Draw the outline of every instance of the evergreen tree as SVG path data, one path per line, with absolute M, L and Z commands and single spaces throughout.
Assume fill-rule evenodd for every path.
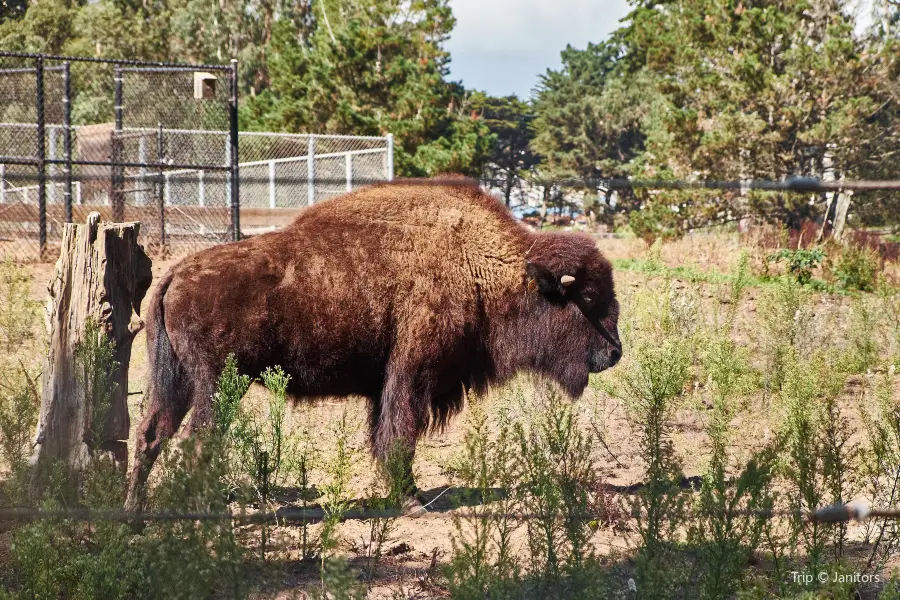
M 395 134 L 395 160 L 399 174 L 423 175 L 446 171 L 476 173 L 490 146 L 490 136 L 481 122 L 471 116 L 471 100 L 461 87 L 446 83 L 449 55 L 442 46 L 455 23 L 447 0 L 417 0 L 410 3 L 393 0 L 324 0 L 313 5 L 315 28 L 307 40 L 297 36 L 296 31 L 287 21 L 275 24 L 269 60 L 271 87 L 250 104 L 245 114 L 248 125 L 290 131 L 363 135 Z
M 495 98 L 482 93 L 475 93 L 472 98 L 473 107 L 494 137 L 494 144 L 485 162 L 483 177 L 489 180 L 493 187 L 501 189 L 506 205 L 509 206 L 512 193 L 540 162 L 540 158 L 533 150 L 531 145 L 534 135 L 532 124 L 534 118 L 532 106 L 514 96 Z
M 882 139 L 896 121 L 886 114 L 892 103 L 883 100 L 887 78 L 881 76 L 883 56 L 853 34 L 854 23 L 843 3 L 836 0 L 786 1 L 700 0 L 638 4 L 607 44 L 564 53 L 564 69 L 546 74 L 536 105 L 538 111 L 536 149 L 547 157 L 547 169 L 555 174 L 600 177 L 626 175 L 641 178 L 716 179 L 783 178 L 801 174 L 822 175 L 829 167 L 837 178 L 860 176 L 860 163 L 870 151 L 864 140 Z M 815 215 L 823 197 L 811 206 L 809 195 L 776 193 L 750 195 L 692 192 L 636 193 L 640 205 L 665 205 L 665 210 L 649 211 L 679 228 L 734 218 L 751 210 L 790 224 Z

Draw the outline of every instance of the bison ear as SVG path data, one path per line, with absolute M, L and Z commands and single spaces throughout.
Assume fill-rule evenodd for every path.
M 556 276 L 547 268 L 531 262 L 526 262 L 526 283 L 528 291 L 539 291 L 542 295 L 559 294 L 563 292 L 563 288 Z

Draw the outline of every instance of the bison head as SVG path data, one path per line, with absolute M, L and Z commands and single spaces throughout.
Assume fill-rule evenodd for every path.
M 526 291 L 521 326 L 525 333 L 526 350 L 522 357 L 525 368 L 539 372 L 557 381 L 573 396 L 581 395 L 587 383 L 589 373 L 596 373 L 614 366 L 622 356 L 622 347 L 617 328 L 619 309 L 614 290 L 612 267 L 589 237 L 570 234 L 539 234 L 526 258 L 524 280 Z

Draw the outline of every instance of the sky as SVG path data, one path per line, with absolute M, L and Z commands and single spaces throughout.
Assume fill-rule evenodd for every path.
M 476 89 L 500 96 L 515 94 L 524 99 L 529 97 L 541 74 L 548 68 L 557 68 L 561 65 L 560 52 L 569 44 L 582 49 L 589 43 L 603 41 L 618 25 L 618 21 L 626 15 L 629 8 L 627 0 L 451 0 L 450 5 L 458 22 L 446 46 L 451 54 L 451 80 L 461 80 L 467 88 Z M 868 25 L 869 0 L 854 0 L 861 17 L 859 26 Z
M 560 54 L 567 44 L 583 49 L 590 42 L 603 41 L 618 25 L 618 21 L 628 13 L 627 0 L 451 0 L 450 4 L 458 23 L 445 47 L 451 52 L 451 80 L 461 80 L 466 87 L 485 91 L 493 95 L 516 94 L 522 98 L 529 97 L 541 74 L 548 68 L 557 68 L 561 65 Z

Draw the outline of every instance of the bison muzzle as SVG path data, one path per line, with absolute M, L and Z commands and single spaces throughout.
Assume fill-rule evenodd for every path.
M 147 478 L 165 440 L 173 436 L 192 407 L 189 433 L 210 425 L 216 381 L 229 353 L 234 353 L 241 372 L 256 378 L 266 367 L 280 365 L 290 376 L 290 392 L 294 397 L 361 396 L 368 399 L 371 450 L 383 462 L 396 444 L 407 448 L 410 460 L 418 438 L 430 429 L 442 427 L 462 406 L 465 392 L 503 383 L 522 370 L 553 380 L 573 398 L 584 392 L 590 373 L 613 367 L 622 355 L 612 269 L 590 236 L 570 233 L 535 233 L 516 221 L 496 199 L 472 186 L 406 182 L 373 186 L 308 207 L 285 229 L 202 251 L 179 262 L 160 281 L 150 302 L 147 337 L 149 364 L 148 409 L 139 426 L 127 504 L 130 509 L 140 508 Z

